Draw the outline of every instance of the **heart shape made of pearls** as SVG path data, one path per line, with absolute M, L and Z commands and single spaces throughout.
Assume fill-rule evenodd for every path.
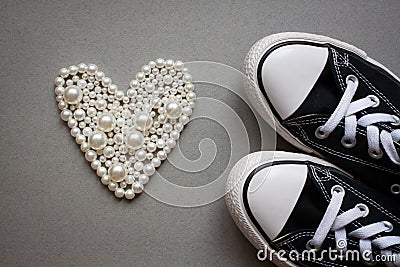
M 159 58 L 143 66 L 141 70 L 130 83 L 130 87 L 125 95 L 95 64 L 80 64 L 59 69 L 59 75 L 55 80 L 55 92 L 61 119 L 67 122 L 72 136 L 85 154 L 85 158 L 101 179 L 102 183 L 119 198 L 133 199 L 135 195 L 141 193 L 149 178 L 161 164 L 175 146 L 185 125 L 189 122 L 189 118 L 195 105 L 196 96 L 192 82 L 192 77 L 181 61 L 166 60 Z

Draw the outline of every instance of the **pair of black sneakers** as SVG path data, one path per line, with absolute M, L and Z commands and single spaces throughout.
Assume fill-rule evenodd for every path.
M 381 64 L 368 57 L 365 52 L 349 44 L 323 36 L 301 33 L 280 33 L 263 38 L 252 47 L 244 61 L 245 86 L 249 100 L 255 108 L 277 131 L 286 140 L 300 149 L 317 157 L 301 154 L 275 151 L 253 153 L 240 160 L 231 171 L 227 186 L 226 202 L 232 216 L 241 231 L 259 251 L 257 255 L 261 260 L 268 259 L 280 266 L 400 266 L 400 117 L 400 79 Z

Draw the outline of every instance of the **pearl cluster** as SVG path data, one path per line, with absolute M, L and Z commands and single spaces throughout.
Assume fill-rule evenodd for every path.
M 135 195 L 142 192 L 145 184 L 148 183 L 150 177 L 166 158 L 168 153 L 174 148 L 182 130 L 187 123 L 195 105 L 196 96 L 192 82 L 192 77 L 181 61 L 165 60 L 160 58 L 143 66 L 141 70 L 131 82 L 126 95 L 94 64 L 87 65 L 83 63 L 58 70 L 60 75 L 55 79 L 55 92 L 61 119 L 67 122 L 71 133 L 87 160 L 100 178 L 102 183 L 119 198 L 133 199 Z

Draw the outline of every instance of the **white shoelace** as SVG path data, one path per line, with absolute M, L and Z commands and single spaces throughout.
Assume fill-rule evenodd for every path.
M 315 133 L 319 139 L 326 139 L 332 131 L 338 126 L 343 117 L 345 118 L 345 129 L 342 141 L 343 146 L 350 148 L 354 147 L 356 144 L 356 139 L 357 125 L 367 128 L 368 152 L 371 157 L 378 159 L 382 157 L 383 153 L 380 146 L 380 142 L 384 150 L 391 160 L 396 164 L 400 165 L 400 157 L 396 150 L 394 142 L 398 142 L 400 139 L 400 129 L 397 129 L 390 132 L 383 130 L 379 134 L 379 128 L 373 124 L 386 122 L 396 126 L 400 125 L 400 120 L 397 116 L 383 113 L 368 114 L 363 116 L 357 120 L 355 113 L 359 112 L 371 107 L 377 107 L 379 104 L 379 98 L 373 95 L 351 102 L 356 92 L 358 85 L 358 81 L 357 77 L 353 75 L 349 75 L 346 80 L 347 87 L 338 105 L 335 110 L 324 125 L 318 127 Z
M 336 248 L 339 252 L 339 255 L 344 255 L 347 250 L 347 239 L 345 227 L 360 218 L 368 216 L 369 210 L 365 204 L 358 204 L 353 208 L 339 215 L 338 214 L 344 198 L 345 192 L 342 186 L 336 185 L 331 190 L 332 196 L 331 200 L 321 221 L 312 239 L 307 244 L 307 249 L 312 249 L 319 250 L 330 231 L 335 231 Z M 400 236 L 385 236 L 370 240 L 370 238 L 381 233 L 393 231 L 393 226 L 390 222 L 384 221 L 364 226 L 349 233 L 348 236 L 359 239 L 359 248 L 362 258 L 368 263 L 373 263 L 372 252 L 374 246 L 383 255 L 387 258 L 394 258 L 394 261 L 388 261 L 384 263 L 390 267 L 400 267 L 400 253 L 396 253 L 389 248 L 396 245 L 400 245 Z

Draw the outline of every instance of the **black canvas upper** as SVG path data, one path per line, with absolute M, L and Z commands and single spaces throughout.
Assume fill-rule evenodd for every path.
M 385 153 L 381 159 L 373 159 L 368 153 L 368 147 L 365 127 L 357 126 L 357 145 L 352 148 L 346 148 L 340 143 L 344 133 L 344 118 L 335 130 L 325 140 L 318 139 L 315 135 L 316 129 L 327 121 L 339 103 L 346 88 L 346 77 L 351 74 L 356 76 L 359 81 L 357 91 L 352 101 L 360 99 L 372 94 L 379 98 L 381 104 L 377 107 L 369 108 L 356 114 L 357 118 L 367 114 L 384 113 L 400 116 L 400 83 L 384 70 L 351 52 L 334 46 L 330 44 L 317 44 L 309 42 L 298 42 L 306 45 L 323 46 L 327 47 L 329 51 L 328 61 L 322 73 L 304 102 L 289 118 L 282 120 L 271 104 L 275 116 L 284 127 L 304 144 L 316 151 L 328 160 L 370 186 L 376 187 L 399 200 L 400 194 L 392 194 L 390 189 L 392 185 L 400 183 L 400 166 L 393 163 Z M 270 53 L 278 47 L 295 43 L 291 41 L 272 48 L 265 53 L 258 66 L 258 83 L 265 97 L 269 101 L 263 85 L 261 72 L 263 63 Z M 389 123 L 374 124 L 379 127 L 380 131 L 384 129 L 389 131 L 400 128 Z M 399 145 L 395 144 L 399 153 Z
M 243 200 L 246 211 L 252 221 L 264 238 L 276 251 L 283 250 L 287 253 L 294 250 L 301 252 L 306 250 L 306 244 L 313 236 L 322 218 L 331 199 L 331 188 L 336 185 L 342 186 L 345 190 L 345 194 L 340 213 L 344 212 L 355 207 L 356 204 L 364 204 L 368 206 L 369 210 L 368 216 L 359 219 L 346 227 L 347 233 L 369 224 L 383 221 L 387 221 L 393 224 L 394 228 L 392 232 L 386 233 L 389 236 L 400 236 L 400 210 L 398 204 L 384 194 L 368 187 L 358 182 L 339 170 L 310 162 L 278 162 L 274 164 L 306 164 L 308 168 L 308 176 L 305 185 L 296 205 L 282 231 L 275 240 L 269 240 L 260 225 L 254 217 L 248 204 L 247 195 L 248 185 L 256 173 L 271 164 L 262 165 L 250 174 L 247 178 L 243 192 Z M 338 260 L 332 261 L 326 256 L 319 260 L 300 260 L 295 263 L 304 266 L 366 266 L 363 262 L 352 261 L 347 262 Z M 321 249 L 335 248 L 334 232 L 330 232 Z M 357 239 L 348 237 L 348 250 L 359 250 L 359 240 Z M 400 247 L 394 247 L 394 251 L 400 251 Z M 382 262 L 376 266 L 385 266 Z M 374 251 L 374 253 L 379 253 L 379 251 Z M 374 238 L 383 236 L 379 235 Z

